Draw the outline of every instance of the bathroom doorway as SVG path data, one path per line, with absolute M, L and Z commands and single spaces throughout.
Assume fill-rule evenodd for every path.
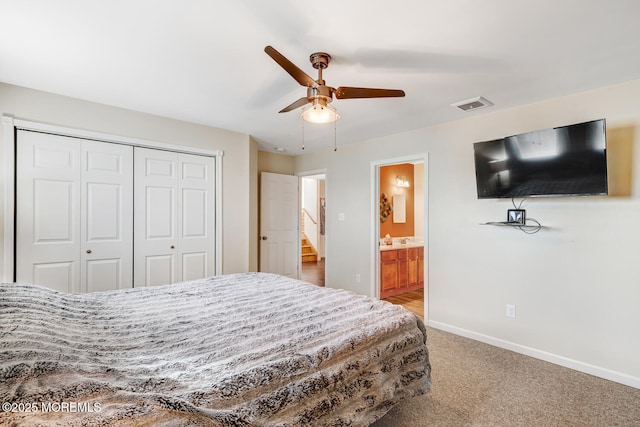
M 428 196 L 427 192 L 428 170 L 427 153 L 414 156 L 372 162 L 372 228 L 373 232 L 371 257 L 373 269 L 371 277 L 375 277 L 371 294 L 391 302 L 403 305 L 423 318 L 428 320 Z

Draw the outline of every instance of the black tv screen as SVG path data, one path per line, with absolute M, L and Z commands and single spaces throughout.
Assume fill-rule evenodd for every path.
M 550 196 L 608 195 L 606 152 L 606 127 L 605 118 L 583 123 L 531 132 L 495 140 L 474 143 L 474 148 L 477 190 L 478 198 L 516 198 Z

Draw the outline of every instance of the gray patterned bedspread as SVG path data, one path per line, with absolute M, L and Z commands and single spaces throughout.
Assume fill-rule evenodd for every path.
M 84 294 L 64 294 L 31 284 L 0 284 L 0 425 L 136 426 L 366 426 L 382 416 L 401 399 L 425 393 L 431 386 L 425 327 L 420 320 L 402 308 L 338 289 L 327 289 L 270 274 L 252 273 L 221 276 L 173 285 Z

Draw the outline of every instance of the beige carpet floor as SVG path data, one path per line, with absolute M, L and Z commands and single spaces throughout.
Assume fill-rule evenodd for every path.
M 592 427 L 640 427 L 640 390 L 569 369 L 442 331 L 428 328 L 428 344 L 432 366 L 433 389 L 429 394 L 408 400 L 398 405 L 370 427 L 454 427 L 458 426 L 489 427 L 552 427 L 559 426 Z

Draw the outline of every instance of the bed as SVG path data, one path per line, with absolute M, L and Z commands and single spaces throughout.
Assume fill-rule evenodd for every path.
M 425 329 L 421 320 L 403 308 L 338 289 L 328 289 L 273 274 L 249 273 L 220 276 L 172 285 L 83 294 L 64 294 L 34 284 L 0 284 L 0 425 L 139 426 L 367 426 L 378 419 L 401 400 L 430 391 L 431 381 Z

